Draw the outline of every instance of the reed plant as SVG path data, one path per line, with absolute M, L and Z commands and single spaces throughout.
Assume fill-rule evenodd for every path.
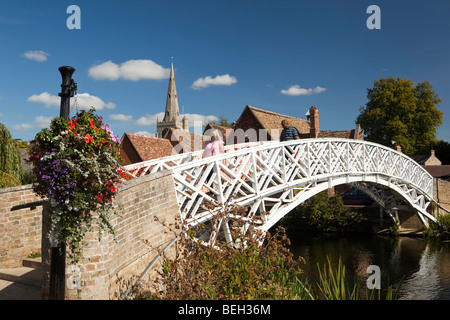
M 327 257 L 327 264 L 321 269 L 318 264 L 319 276 L 319 280 L 316 285 L 315 298 L 326 300 L 398 300 L 401 284 L 394 290 L 392 285 L 388 285 L 383 297 L 382 289 L 362 289 L 358 278 L 353 279 L 349 279 L 347 273 L 346 268 L 340 258 L 337 266 L 333 266 L 329 257 Z

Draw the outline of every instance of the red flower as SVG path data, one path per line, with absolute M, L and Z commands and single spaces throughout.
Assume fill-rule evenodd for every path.
M 103 196 L 100 194 L 98 194 L 98 201 L 102 201 L 103 200 Z
M 94 140 L 88 133 L 85 137 L 84 141 L 86 142 L 84 143 L 94 142 Z
M 91 128 L 95 129 L 95 127 L 93 123 L 93 119 L 91 119 L 89 120 L 90 126 Z

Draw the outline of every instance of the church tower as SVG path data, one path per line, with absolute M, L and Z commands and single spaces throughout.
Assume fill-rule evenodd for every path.
M 161 122 L 157 121 L 157 137 L 164 138 L 164 137 L 170 128 L 178 129 L 189 130 L 188 121 L 186 117 L 181 119 L 179 111 L 178 101 L 174 73 L 173 64 L 172 62 L 170 73 L 168 90 L 164 117 Z

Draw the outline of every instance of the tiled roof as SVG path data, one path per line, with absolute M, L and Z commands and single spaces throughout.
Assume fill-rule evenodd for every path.
M 291 126 L 296 127 L 300 134 L 310 134 L 310 122 L 306 120 L 269 111 L 257 108 L 247 105 L 246 108 L 248 108 L 261 124 L 263 128 L 269 131 L 273 130 L 277 130 L 281 133 L 282 129 L 281 122 L 283 120 L 287 120 Z
M 353 130 L 355 129 L 351 130 L 331 131 L 320 131 L 318 135 L 318 138 L 339 138 L 352 139 L 354 138 L 355 130 Z
M 178 153 L 189 152 L 193 151 L 202 150 L 204 144 L 210 137 L 206 136 L 184 130 L 176 129 L 171 128 L 167 133 L 164 140 L 169 141 L 174 148 L 174 152 Z
M 450 165 L 422 165 L 423 168 L 428 172 L 435 178 L 445 177 L 449 177 L 450 175 Z
M 202 133 L 206 134 L 208 130 L 212 129 L 216 129 L 220 131 L 222 135 L 224 141 L 226 141 L 227 136 L 233 131 L 233 129 L 229 127 L 221 126 L 216 124 L 210 123 L 208 123 L 205 128 L 204 132 Z
M 418 163 L 423 165 L 431 156 L 430 154 L 425 154 L 421 155 L 417 155 L 411 156 L 412 159 Z
M 173 147 L 169 140 L 160 138 L 144 136 L 139 134 L 131 133 L 127 133 L 123 134 L 128 138 L 141 159 L 141 161 L 145 161 L 162 157 L 169 156 L 172 154 Z

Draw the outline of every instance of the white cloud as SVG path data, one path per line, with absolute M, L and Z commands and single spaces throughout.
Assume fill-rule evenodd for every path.
M 37 116 L 34 120 L 33 124 L 28 124 L 24 123 L 15 125 L 12 126 L 13 129 L 19 131 L 27 131 L 36 127 L 41 129 L 43 128 L 47 128 L 50 126 L 51 120 L 54 118 L 52 117 Z
M 224 75 L 218 75 L 214 78 L 210 77 L 212 76 L 207 76 L 203 78 L 199 78 L 195 80 L 191 87 L 197 90 L 197 89 L 206 88 L 212 85 L 218 86 L 222 85 L 229 86 L 233 84 L 237 83 L 237 79 L 235 77 L 228 75 L 230 74 L 226 74 Z
M 164 68 L 151 60 L 130 60 L 121 64 L 120 68 L 121 72 L 121 76 L 126 80 L 137 81 L 143 79 L 165 79 L 169 77 L 170 69 L 168 68 Z
M 44 92 L 38 95 L 33 95 L 28 98 L 27 101 L 31 102 L 40 103 L 44 104 L 47 107 L 56 107 L 60 106 L 60 100 L 61 98 L 57 96 L 54 96 L 47 92 Z
M 187 117 L 189 124 L 189 126 L 193 127 L 196 123 L 207 123 L 212 121 L 216 121 L 220 120 L 216 116 L 212 115 L 204 116 L 206 115 L 194 114 L 182 114 L 181 117 L 182 119 L 185 115 Z M 137 125 L 155 125 L 157 121 L 157 120 L 162 121 L 164 117 L 164 112 L 162 112 L 154 115 L 150 115 L 148 114 L 138 119 L 136 122 Z
M 112 120 L 116 120 L 124 122 L 128 122 L 132 120 L 132 115 L 118 114 L 112 114 L 108 117 Z
M 15 130 L 20 131 L 26 131 L 31 129 L 35 127 L 34 126 L 30 124 L 20 124 L 16 125 L 14 125 L 11 127 Z
M 147 114 L 147 115 L 140 118 L 136 121 L 137 126 L 138 125 L 152 125 L 156 124 L 157 119 L 160 121 L 162 121 L 164 117 L 164 112 L 162 112 L 155 115 L 151 115 Z
M 30 60 L 33 60 L 39 62 L 43 62 L 48 60 L 48 58 L 46 57 L 50 56 L 50 54 L 40 50 L 38 51 L 28 51 L 24 53 L 24 57 Z
M 294 96 L 305 95 L 309 95 L 321 93 L 327 90 L 325 88 L 319 86 L 317 86 L 314 88 L 310 88 L 308 89 L 302 88 L 298 85 L 294 85 L 285 90 L 281 90 L 281 93 L 287 95 Z
M 147 131 L 139 131 L 134 133 L 150 137 L 153 137 L 157 136 L 153 133 L 151 133 Z
M 101 99 L 98 97 L 91 95 L 88 93 L 80 93 L 82 94 L 78 94 L 77 101 L 77 105 L 78 109 L 89 109 L 94 106 L 96 110 L 101 110 L 105 108 L 108 109 L 114 109 L 117 105 L 111 102 L 106 103 Z M 74 106 L 74 102 L 75 102 L 74 98 L 71 98 L 71 106 Z
M 120 78 L 120 67 L 116 64 L 111 61 L 109 61 L 104 63 L 90 68 L 89 71 L 89 76 L 95 79 L 100 80 L 112 80 L 112 81 L 116 80 Z
M 106 103 L 101 99 L 88 93 L 81 93 L 77 95 L 76 105 L 78 109 L 89 109 L 92 105 L 96 110 L 109 109 L 114 109 L 117 105 L 111 102 Z M 48 92 L 44 92 L 38 95 L 32 95 L 26 100 L 30 102 L 41 103 L 48 107 L 60 107 L 60 103 L 61 99 L 59 96 L 52 95 Z M 75 98 L 71 98 L 71 106 L 74 106 L 75 102 Z
M 187 117 L 189 122 L 189 126 L 193 127 L 196 122 L 206 123 L 219 120 L 217 116 L 211 115 L 206 116 L 198 114 L 185 114 L 180 116 L 182 117 L 186 116 Z
M 166 79 L 169 77 L 170 69 L 161 66 L 151 60 L 140 59 L 138 60 L 130 60 L 123 63 L 120 66 L 114 62 L 110 61 L 94 66 L 89 69 L 89 76 L 97 80 L 109 80 L 113 81 L 120 78 L 125 80 L 136 81 L 149 79 L 152 80 Z
M 35 124 L 40 128 L 48 128 L 50 125 L 51 121 L 53 118 L 51 117 L 37 116 L 34 121 Z

